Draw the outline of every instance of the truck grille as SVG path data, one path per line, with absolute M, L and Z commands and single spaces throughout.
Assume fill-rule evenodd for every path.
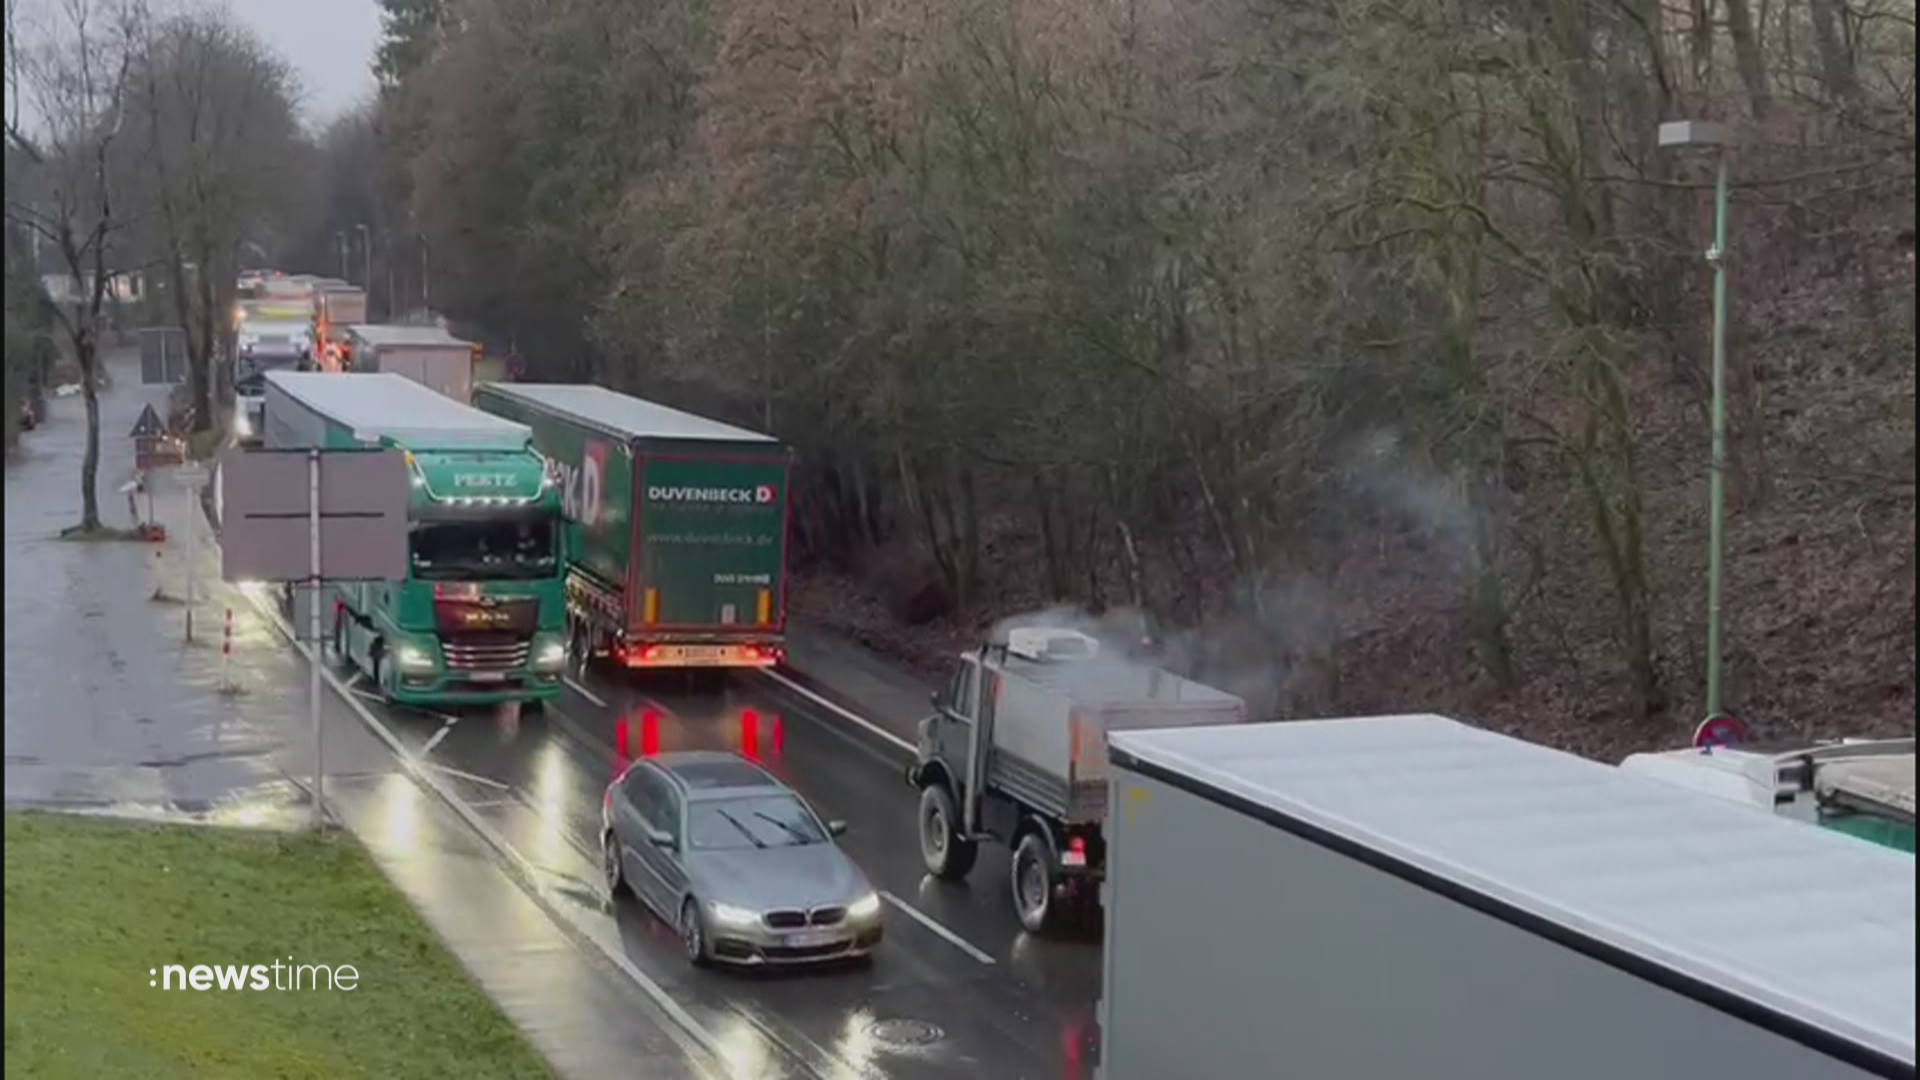
M 477 670 L 494 671 L 519 669 L 526 665 L 530 657 L 531 641 L 523 638 L 467 638 L 442 640 L 442 647 L 448 667 L 453 670 Z

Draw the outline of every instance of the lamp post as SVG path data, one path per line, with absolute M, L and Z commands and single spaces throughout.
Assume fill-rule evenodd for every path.
M 347 235 L 345 230 L 336 231 L 336 238 L 341 270 L 341 278 L 344 280 L 350 277 L 348 266 L 349 251 Z
M 364 223 L 356 225 L 356 231 L 360 234 L 363 252 L 363 278 L 362 287 L 370 297 L 372 291 L 371 262 L 371 238 L 370 227 Z
M 1729 153 L 1735 138 L 1725 125 L 1700 121 L 1663 122 L 1657 135 L 1660 148 L 1713 148 L 1716 152 L 1714 240 L 1705 257 L 1713 269 L 1713 312 L 1711 336 L 1711 440 L 1709 482 L 1709 535 L 1706 717 L 1710 720 L 1723 716 L 1723 617 L 1726 444 L 1726 341 L 1728 317 L 1727 251 L 1730 194 Z

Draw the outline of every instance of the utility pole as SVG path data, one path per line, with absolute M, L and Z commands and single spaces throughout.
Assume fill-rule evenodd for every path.
M 369 309 L 372 306 L 370 302 L 373 284 L 371 273 L 371 234 L 370 227 L 364 222 L 356 226 L 361 237 L 363 252 L 363 277 L 362 286 L 369 296 Z
M 1661 124 L 1658 143 L 1662 148 L 1709 147 L 1717 151 L 1715 191 L 1714 241 L 1705 256 L 1713 271 L 1711 350 L 1711 377 L 1709 499 L 1708 607 L 1706 670 L 1706 719 L 1710 721 L 1723 717 L 1723 659 L 1725 478 L 1727 462 L 1726 419 L 1726 370 L 1728 315 L 1727 259 L 1729 240 L 1730 191 L 1729 160 L 1734 138 L 1724 125 L 1695 121 L 1680 121 Z
M 340 275 L 343 281 L 350 278 L 348 266 L 349 251 L 347 235 L 344 229 L 336 232 L 337 247 L 340 261 Z

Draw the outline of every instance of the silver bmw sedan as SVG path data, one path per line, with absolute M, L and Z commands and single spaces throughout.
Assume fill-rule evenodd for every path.
M 845 830 L 842 822 L 822 822 L 800 797 L 765 769 L 733 753 L 673 752 L 638 760 L 608 787 L 603 802 L 603 867 L 610 893 L 631 893 L 677 930 L 690 962 L 758 965 L 868 958 L 883 936 L 880 900 L 863 873 L 833 840 Z

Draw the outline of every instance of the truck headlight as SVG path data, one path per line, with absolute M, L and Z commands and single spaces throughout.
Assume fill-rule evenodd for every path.
M 402 644 L 395 649 L 394 654 L 395 663 L 403 670 L 412 671 L 432 670 L 436 666 L 433 658 L 427 651 L 412 645 Z
M 849 904 L 847 911 L 848 917 L 857 920 L 869 920 L 879 915 L 881 908 L 881 901 L 877 893 L 869 893 Z
M 564 666 L 567 658 L 567 651 L 565 642 L 554 640 L 543 643 L 536 651 L 533 662 L 536 670 L 549 673 L 561 670 Z

